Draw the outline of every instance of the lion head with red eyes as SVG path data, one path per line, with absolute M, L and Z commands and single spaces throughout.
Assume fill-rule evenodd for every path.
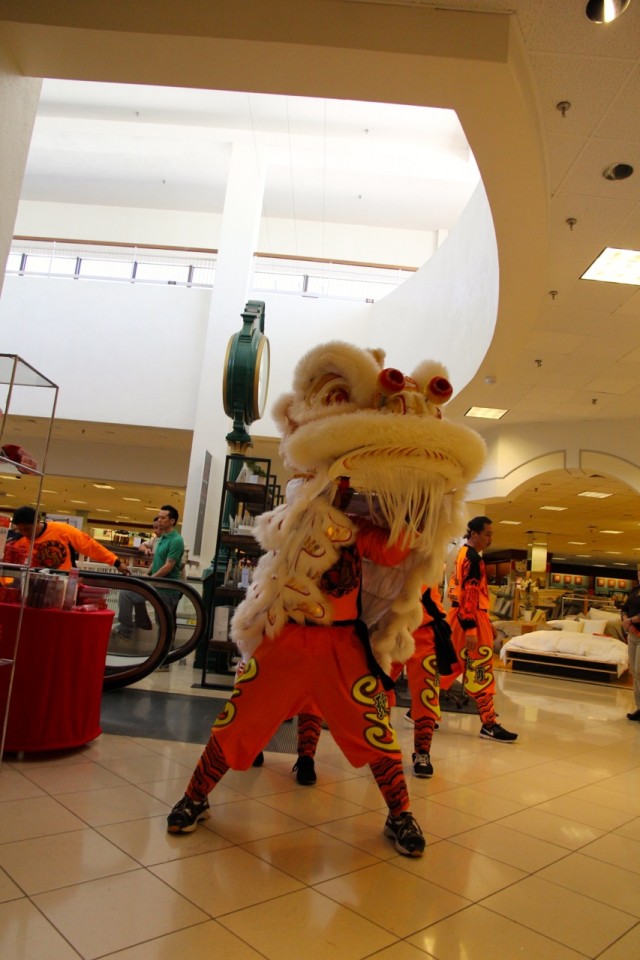
M 265 551 L 244 601 L 237 607 L 232 624 L 232 636 L 247 657 L 265 635 L 275 640 L 286 621 L 332 623 L 332 612 L 320 587 L 321 577 L 331 568 L 341 544 L 352 542 L 355 528 L 349 513 L 369 512 L 375 522 L 389 530 L 389 542 L 401 540 L 411 547 L 409 555 L 399 568 L 385 568 L 381 575 L 383 604 L 374 603 L 375 589 L 370 586 L 368 608 L 376 611 L 375 622 L 368 623 L 366 589 L 363 585 L 363 618 L 370 628 L 372 651 L 386 672 L 393 661 L 404 662 L 414 649 L 412 634 L 421 621 L 420 587 L 439 581 L 447 543 L 458 533 L 466 484 L 476 475 L 484 460 L 484 443 L 472 430 L 445 422 L 439 409 L 453 394 L 444 367 L 431 361 L 419 364 L 409 375 L 384 365 L 384 352 L 333 342 L 314 348 L 301 359 L 294 372 L 292 391 L 277 400 L 272 413 L 282 432 L 281 450 L 286 463 L 301 478 L 287 488 L 287 502 L 257 519 L 254 533 Z M 359 512 L 341 498 L 345 489 L 359 493 Z M 376 571 L 370 571 L 367 580 L 373 585 Z
M 393 538 L 409 533 L 416 549 L 433 552 L 435 533 L 442 529 L 443 507 L 462 496 L 466 485 L 478 472 L 484 460 L 485 448 L 479 436 L 468 428 L 450 424 L 442 419 L 440 407 L 452 397 L 452 389 L 443 365 L 424 360 L 408 375 L 384 365 L 385 354 L 379 350 L 366 350 L 340 341 L 315 347 L 301 359 L 294 372 L 292 391 L 278 399 L 272 412 L 283 435 L 281 450 L 286 463 L 293 469 L 314 474 L 325 473 L 329 481 L 348 476 L 351 488 L 374 498 Z

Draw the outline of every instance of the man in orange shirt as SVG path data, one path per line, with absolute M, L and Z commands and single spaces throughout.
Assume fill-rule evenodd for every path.
M 121 562 L 117 555 L 103 546 L 84 532 L 67 523 L 42 520 L 38 519 L 35 509 L 29 506 L 17 508 L 11 521 L 22 536 L 7 545 L 4 557 L 6 563 L 27 564 L 30 544 L 33 537 L 33 549 L 30 566 L 52 569 L 69 570 L 72 566 L 72 550 L 93 560 L 111 565 L 119 570 Z

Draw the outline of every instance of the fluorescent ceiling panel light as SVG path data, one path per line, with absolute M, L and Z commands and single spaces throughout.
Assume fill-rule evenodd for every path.
M 505 409 L 472 406 L 465 414 L 465 416 L 478 418 L 493 419 L 501 419 L 508 411 Z
M 640 285 L 640 251 L 634 250 L 606 247 L 582 276 L 581 279 L 625 284 Z
M 153 507 L 145 507 L 147 508 L 143 508 L 147 511 L 157 513 L 158 509 L 159 508 Z
M 576 557 L 583 558 L 588 558 L 591 556 L 589 555 L 576 555 Z
M 87 502 L 88 501 L 81 500 L 77 500 L 71 499 L 69 502 L 76 504 L 86 504 Z
M 123 497 L 121 498 L 125 501 L 136 502 L 141 502 L 140 498 L 130 497 Z
M 56 491 L 47 489 L 43 489 L 41 493 L 45 493 L 57 495 L 58 492 Z
M 115 489 L 112 485 L 105 483 L 93 483 L 93 486 L 98 489 L 107 489 L 111 490 Z
M 609 555 L 621 555 L 622 551 L 604 551 Z
M 600 531 L 600 533 L 605 534 L 613 534 L 615 535 L 622 534 L 623 531 L 617 530 L 604 529 Z
M 110 509 L 102 508 L 96 508 L 96 512 L 111 512 L 111 510 Z
M 502 520 L 498 522 L 505 525 L 519 525 L 523 522 L 520 521 L 506 520 Z
M 608 498 L 613 494 L 594 491 L 584 491 L 580 493 L 579 492 L 578 496 L 601 499 Z
M 539 509 L 543 510 L 560 512 L 565 510 L 569 508 L 559 506 L 545 505 L 546 506 L 541 506 Z
M 568 541 L 568 544 L 571 545 L 586 545 L 586 542 L 582 541 Z

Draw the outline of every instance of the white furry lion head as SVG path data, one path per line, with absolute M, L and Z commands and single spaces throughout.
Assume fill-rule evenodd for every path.
M 431 551 L 446 527 L 454 520 L 452 507 L 462 499 L 467 482 L 474 478 L 484 462 L 485 444 L 474 431 L 442 420 L 440 408 L 453 395 L 444 366 L 433 361 L 423 361 L 408 375 L 384 365 L 385 353 L 335 341 L 313 348 L 299 362 L 294 371 L 292 390 L 277 401 L 272 412 L 282 434 L 281 451 L 286 462 L 293 470 L 326 475 L 329 480 L 348 476 L 351 487 L 374 499 L 393 538 L 409 535 L 414 548 Z

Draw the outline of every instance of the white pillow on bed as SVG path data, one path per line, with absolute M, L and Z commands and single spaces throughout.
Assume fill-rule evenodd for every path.
M 594 619 L 592 620 L 586 620 L 582 621 L 583 628 L 581 633 L 593 635 L 604 635 L 606 623 L 599 619 Z
M 619 613 L 603 611 L 596 608 L 589 608 L 587 616 L 589 620 L 612 620 L 619 619 L 620 615 Z
M 561 630 L 582 633 L 583 631 L 583 626 L 586 621 L 578 620 L 562 620 L 561 623 Z

